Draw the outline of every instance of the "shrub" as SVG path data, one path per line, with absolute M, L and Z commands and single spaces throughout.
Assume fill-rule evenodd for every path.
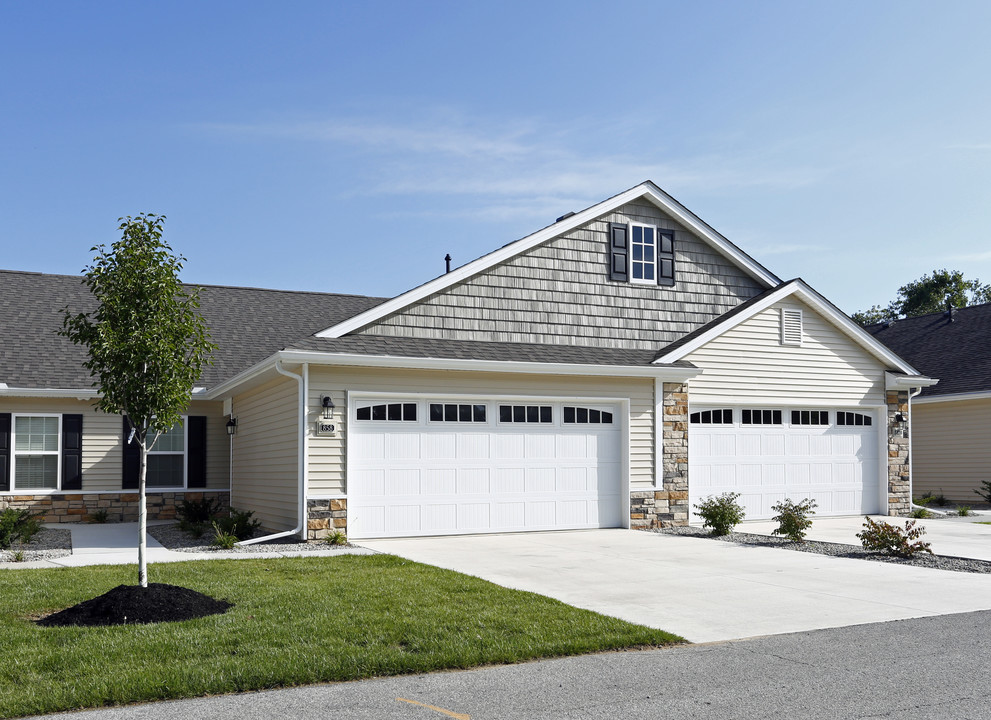
M 198 538 L 202 536 L 205 531 L 205 523 L 199 522 L 191 522 L 185 519 L 180 519 L 177 525 L 180 530 L 190 535 L 194 538 Z
M 710 496 L 694 506 L 698 515 L 704 519 L 703 528 L 711 528 L 713 535 L 720 536 L 729 534 L 734 526 L 743 520 L 745 516 L 745 510 L 735 501 L 740 497 L 740 493 L 724 493 L 718 496 Z
M 18 550 L 13 552 L 13 562 L 24 562 L 25 556 L 23 550 Z
M 212 523 L 215 535 L 213 542 L 213 544 L 223 549 L 232 549 L 239 539 L 235 534 L 224 530 L 218 522 L 216 520 Z
M 919 508 L 915 508 L 911 511 L 910 516 L 916 519 L 923 519 L 931 517 L 932 513 L 928 510 L 923 507 Z
M 177 508 L 176 512 L 180 522 L 184 521 L 190 524 L 202 524 L 211 522 L 215 516 L 221 512 L 221 504 L 214 498 L 202 498 L 198 500 L 188 500 L 184 499 Z
M 108 510 L 104 508 L 91 513 L 87 518 L 86 522 L 93 524 L 104 524 L 108 522 Z
M 943 507 L 949 504 L 949 500 L 946 497 L 941 490 L 939 494 L 934 496 L 933 501 L 938 507 Z
M 960 516 L 969 516 L 972 514 L 970 506 L 966 505 L 960 505 L 957 509 L 957 514 Z
M 330 545 L 347 545 L 347 537 L 341 530 L 337 530 L 326 537 L 326 543 Z
M 980 489 L 975 489 L 973 492 L 983 498 L 986 503 L 991 503 L 991 480 L 983 480 Z
M 27 509 L 19 509 L 7 508 L 0 515 L 0 549 L 10 549 L 13 542 L 27 543 L 41 530 L 41 515 L 32 515 Z
M 260 521 L 252 519 L 253 511 L 239 511 L 232 508 L 230 512 L 230 516 L 225 518 L 220 518 L 213 522 L 213 526 L 218 533 L 229 534 L 235 537 L 237 542 L 248 539 L 252 537 L 261 525 Z
M 810 515 L 814 515 L 817 504 L 815 500 L 807 498 L 798 504 L 789 499 L 779 502 L 772 506 L 772 510 L 777 513 L 773 518 L 780 526 L 771 532 L 775 535 L 784 535 L 794 542 L 804 542 L 805 533 L 812 525 Z
M 920 497 L 913 500 L 913 504 L 921 506 L 925 506 L 934 501 L 934 496 L 931 492 L 927 492 Z
M 864 530 L 856 535 L 860 539 L 864 550 L 889 553 L 905 558 L 910 558 L 917 552 L 926 552 L 933 554 L 929 543 L 918 539 L 925 534 L 925 529 L 921 527 L 915 527 L 917 521 L 913 520 L 906 521 L 904 530 L 886 522 L 876 522 L 865 516 Z

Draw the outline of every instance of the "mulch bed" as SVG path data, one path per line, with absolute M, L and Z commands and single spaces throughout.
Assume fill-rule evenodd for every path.
M 140 586 L 120 585 L 104 594 L 38 620 L 37 624 L 43 626 L 104 626 L 130 624 L 146 624 L 187 620 L 226 612 L 234 604 L 223 600 L 219 600 L 187 588 L 161 583 L 150 583 L 145 589 Z

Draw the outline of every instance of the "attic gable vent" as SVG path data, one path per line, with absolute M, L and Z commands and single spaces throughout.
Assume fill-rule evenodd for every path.
M 781 312 L 781 344 L 799 346 L 802 344 L 803 331 L 803 325 L 802 310 L 796 309 L 783 308 Z

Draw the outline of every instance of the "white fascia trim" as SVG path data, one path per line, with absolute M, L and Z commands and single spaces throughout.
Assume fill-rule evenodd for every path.
M 938 379 L 931 378 L 917 374 L 904 376 L 885 372 L 885 386 L 886 390 L 906 390 L 919 389 L 932 386 L 938 384 Z
M 797 296 L 837 326 L 856 342 L 891 367 L 910 375 L 920 376 L 916 370 L 846 316 L 837 310 L 814 290 L 798 278 L 782 286 L 744 311 L 737 314 L 653 362 L 658 363 L 670 363 L 682 360 L 690 353 L 784 299 L 793 295 Z
M 977 391 L 942 395 L 930 397 L 919 397 L 912 400 L 912 405 L 941 403 L 946 402 L 991 399 L 991 391 Z
M 0 397 L 30 397 L 53 398 L 73 398 L 81 400 L 87 400 L 96 398 L 100 395 L 96 390 L 90 389 L 69 389 L 47 388 L 23 388 L 9 387 L 4 384 L 0 384 Z
M 672 382 L 683 382 L 699 375 L 703 371 L 698 368 L 643 366 L 625 366 L 503 361 L 493 361 L 462 359 L 400 357 L 339 353 L 324 353 L 312 351 L 283 351 L 277 354 L 282 362 L 297 363 L 309 363 L 319 365 L 343 365 L 367 367 L 382 367 L 437 370 L 453 370 L 508 373 L 625 377 L 644 377 L 659 378 Z
M 232 390 L 249 380 L 268 371 L 272 371 L 276 370 L 276 361 L 280 358 L 280 353 L 275 353 L 238 374 L 205 393 L 204 400 L 213 400 L 230 395 Z
M 634 200 L 646 198 L 705 240 L 747 272 L 770 288 L 780 284 L 781 280 L 762 267 L 653 183 L 648 181 L 582 211 L 473 261 L 343 322 L 316 333 L 316 337 L 337 338 L 361 328 L 405 307 L 558 236 L 565 234 Z

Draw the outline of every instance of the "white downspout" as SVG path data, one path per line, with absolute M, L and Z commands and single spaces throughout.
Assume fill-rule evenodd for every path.
M 299 387 L 298 468 L 297 472 L 298 480 L 298 495 L 299 501 L 297 525 L 294 529 L 254 538 L 236 543 L 240 546 L 245 546 L 293 535 L 300 535 L 305 539 L 307 524 L 307 503 L 306 499 L 307 477 L 307 465 L 308 435 L 307 430 L 308 379 L 308 363 L 302 363 L 302 373 L 298 374 L 285 370 L 280 359 L 276 359 L 275 368 L 281 375 L 295 379 Z

